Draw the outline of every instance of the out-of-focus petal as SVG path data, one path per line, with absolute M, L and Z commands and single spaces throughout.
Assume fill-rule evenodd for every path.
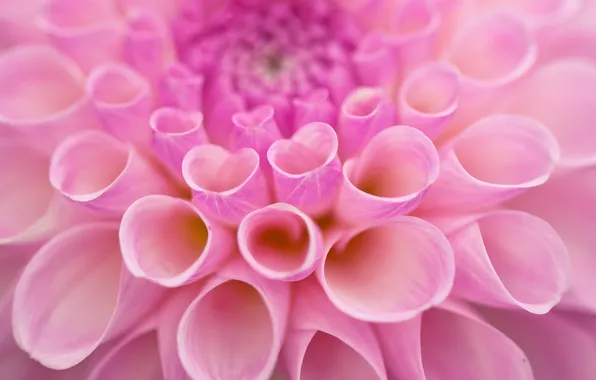
M 290 291 L 289 284 L 266 279 L 256 273 L 239 259 L 231 262 L 206 284 L 202 291 L 191 304 L 183 316 L 178 331 L 179 353 L 183 366 L 194 379 L 209 378 L 216 380 L 239 379 L 268 379 L 275 367 L 277 358 L 283 342 L 290 304 Z
M 452 249 L 444 235 L 435 227 L 420 219 L 408 216 L 401 216 L 389 221 L 362 228 L 340 237 L 330 250 L 317 271 L 318 277 L 327 295 L 337 308 L 355 318 L 372 322 L 394 322 L 406 320 L 443 301 L 450 291 L 453 283 L 455 267 Z
M 152 309 L 162 296 L 163 290 L 143 280 L 134 279 L 123 267 L 118 239 L 118 223 L 103 223 L 82 225 L 59 234 L 45 245 L 28 264 L 16 287 L 13 308 L 13 325 L 15 339 L 20 347 L 33 358 L 49 368 L 64 369 L 72 367 L 87 357 L 102 343 L 128 330 L 147 312 Z
M 3 1 L 0 5 L 0 51 L 23 43 L 44 42 L 46 38 L 35 22 L 41 13 L 44 0 L 26 0 L 21 2 L 9 1 Z
M 202 94 L 204 81 L 204 77 L 194 73 L 183 65 L 174 63 L 168 66 L 165 71 L 161 86 L 161 101 L 165 106 L 178 108 L 187 111 L 199 111 L 203 109 L 202 98 Z
M 335 125 L 337 117 L 337 110 L 329 98 L 329 91 L 325 89 L 319 89 L 301 98 L 294 99 L 293 103 L 294 111 L 294 121 L 293 119 L 294 133 L 307 124 L 314 122 L 320 122 Z

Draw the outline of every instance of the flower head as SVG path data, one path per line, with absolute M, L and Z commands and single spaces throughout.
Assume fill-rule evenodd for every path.
M 591 380 L 596 370 L 596 299 L 593 293 L 596 265 L 592 227 L 595 221 L 596 101 L 591 92 L 596 86 L 596 2 L 592 0 L 178 0 L 9 0 L 0 5 L 0 276 L 0 373 L 8 379 L 268 380 L 272 379 L 419 380 L 442 379 Z

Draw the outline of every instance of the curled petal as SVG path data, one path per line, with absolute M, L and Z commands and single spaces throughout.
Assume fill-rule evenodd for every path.
M 160 159 L 170 167 L 176 174 L 181 174 L 182 161 L 187 152 L 191 150 L 193 147 L 208 143 L 208 138 L 203 126 L 203 113 L 196 111 L 185 111 L 175 108 L 163 107 L 156 110 L 151 114 L 150 121 L 150 125 L 153 132 L 153 146 Z
M 329 91 L 325 89 L 318 89 L 307 95 L 302 98 L 298 98 L 293 101 L 294 113 L 294 118 L 293 123 L 295 132 L 304 126 L 313 122 L 320 122 L 335 125 L 336 114 L 337 110 L 329 98 Z
M 454 276 L 454 262 L 452 249 L 444 235 L 434 226 L 418 218 L 403 216 L 386 222 L 359 229 L 341 237 L 331 248 L 317 272 L 318 277 L 327 295 L 337 308 L 357 319 L 373 322 L 395 322 L 409 319 L 444 300 L 451 289 Z
M 58 143 L 71 134 L 84 129 L 98 128 L 99 126 L 84 90 L 85 77 L 76 64 L 48 46 L 34 45 L 26 45 L 13 48 L 0 56 L 0 87 L 6 89 L 0 95 L 0 126 L 7 127 L 24 136 L 28 142 L 45 151 L 51 153 Z
M 396 109 L 393 104 L 380 88 L 363 87 L 357 88 L 348 95 L 342 105 L 339 117 L 338 125 L 339 151 L 340 155 L 344 160 L 358 155 L 369 141 L 382 130 L 394 124 L 396 120 Z
M 161 90 L 161 100 L 164 105 L 177 108 L 188 111 L 197 111 L 202 109 L 202 95 L 204 81 L 204 77 L 197 75 L 181 64 L 172 64 L 167 67 L 162 81 Z
M 399 118 L 401 124 L 411 126 L 424 132 L 429 138 L 433 139 L 439 136 L 458 108 L 460 89 L 459 76 L 452 66 L 442 63 L 430 63 L 416 69 L 405 79 L 398 96 Z
M 455 255 L 457 271 L 453 291 L 457 296 L 480 303 L 502 307 L 519 307 L 536 314 L 544 314 L 557 304 L 568 287 L 570 265 L 566 247 L 557 233 L 549 224 L 534 216 L 520 211 L 494 211 L 480 216 L 477 220 L 448 234 Z
M 86 72 L 99 64 L 119 59 L 121 54 L 124 32 L 124 28 L 116 1 L 94 0 L 48 0 L 45 4 L 41 26 L 42 30 L 47 34 L 52 42 L 63 52 L 75 60 Z
M 182 167 L 183 177 L 193 192 L 193 202 L 201 211 L 218 220 L 229 224 L 238 225 L 245 215 L 254 210 L 269 204 L 270 198 L 264 177 L 259 166 L 260 158 L 255 150 L 248 148 L 241 149 L 235 152 L 230 152 L 219 146 L 207 144 L 194 148 L 188 152 L 183 161 Z
M 154 307 L 164 293 L 161 289 L 143 280 L 134 279 L 123 267 L 118 239 L 118 223 L 103 223 L 82 225 L 59 234 L 45 245 L 28 264 L 16 287 L 13 308 L 13 325 L 15 339 L 20 347 L 33 358 L 49 368 L 62 369 L 71 367 L 85 359 L 102 343 L 130 329 L 143 315 Z
M 530 116 L 540 121 L 553 132 L 561 147 L 561 156 L 560 165 L 569 166 L 584 166 L 596 163 L 596 142 L 592 139 L 587 137 L 593 133 L 594 123 L 596 116 L 596 101 L 591 94 L 596 82 L 596 69 L 592 63 L 580 60 L 561 60 L 542 67 L 538 70 L 519 92 L 510 98 L 508 110 L 512 112 Z
M 339 311 L 331 304 L 315 281 L 305 280 L 296 289 L 290 324 L 282 352 L 284 361 L 290 380 L 307 380 L 330 379 L 357 380 L 363 379 L 372 380 L 387 380 L 386 374 L 379 345 L 370 326 L 363 322 L 351 318 Z
M 235 128 L 232 134 L 232 139 L 235 149 L 246 148 L 251 148 L 259 153 L 262 163 L 266 162 L 266 152 L 273 142 L 282 138 L 274 117 L 274 108 L 271 106 L 260 106 L 249 112 L 242 112 L 232 115 L 232 120 L 235 126 Z
M 528 359 L 520 348 L 504 334 L 487 323 L 469 309 L 447 303 L 437 308 L 428 311 L 412 320 L 400 323 L 376 325 L 377 335 L 385 357 L 389 374 L 400 379 L 429 380 L 439 376 L 446 379 L 471 380 L 481 379 L 492 380 L 508 379 L 515 380 L 534 380 Z
M 56 150 L 52 158 L 50 169 L 50 181 L 53 186 L 64 195 L 76 202 L 80 202 L 96 210 L 120 215 L 137 199 L 150 194 L 176 194 L 176 190 L 160 171 L 151 164 L 132 147 L 126 145 L 107 134 L 97 131 L 90 131 L 75 135 L 64 141 Z
M 353 58 L 355 69 L 361 82 L 368 86 L 379 86 L 389 94 L 395 94 L 400 73 L 396 64 L 396 54 L 387 40 L 386 36 L 377 32 L 371 32 L 362 38 L 354 54 Z
M 87 89 L 103 125 L 104 129 L 122 141 L 133 143 L 144 149 L 150 141 L 151 133 L 148 122 L 153 104 L 152 94 L 150 84 L 137 72 L 122 64 L 110 63 L 95 68 L 90 74 L 87 85 Z
M 207 121 L 205 125 L 209 137 L 212 142 L 228 149 L 233 149 L 235 142 L 232 137 L 234 133 L 237 133 L 236 129 L 237 127 L 230 116 L 245 110 L 245 103 L 243 98 L 237 94 L 227 94 L 216 97 L 213 101 L 209 98 L 203 101 L 205 105 L 204 110 Z
M 406 214 L 416 207 L 439 175 L 439 158 L 432 141 L 420 131 L 407 126 L 395 126 L 381 132 L 368 143 L 360 157 L 349 160 L 343 166 L 344 181 L 336 204 L 335 211 L 339 218 L 352 223 L 363 223 L 380 219 L 386 219 L 396 215 Z
M 267 153 L 268 160 L 273 170 L 273 180 L 277 200 L 294 205 L 309 215 L 321 215 L 330 209 L 335 198 L 341 182 L 341 164 L 337 156 L 338 142 L 336 134 L 332 127 L 324 123 L 314 122 L 303 127 L 294 134 L 291 139 L 277 141 L 272 144 Z
M 306 215 L 298 209 L 290 205 L 282 203 L 278 203 L 253 211 L 242 220 L 238 230 L 238 241 L 240 252 L 251 267 L 265 277 L 277 280 L 290 281 L 297 281 L 305 278 L 313 272 L 324 252 L 321 232 L 316 224 Z
M 578 0 L 553 0 L 549 1 L 535 0 L 516 1 L 516 0 L 494 0 L 489 1 L 501 9 L 517 14 L 526 22 L 530 24 L 535 31 L 545 33 L 552 33 L 551 29 L 564 27 L 562 24 L 567 21 L 579 11 L 582 10 L 582 3 L 589 3 Z
M 182 317 L 178 331 L 179 353 L 183 366 L 192 378 L 230 379 L 268 379 L 272 373 L 284 338 L 290 303 L 290 289 L 288 284 L 265 279 L 253 271 L 239 259 L 231 262 L 206 284 L 202 291 L 190 305 Z
M 35 22 L 43 6 L 43 0 L 27 0 L 19 2 L 9 2 L 5 1 L 0 4 L 0 28 L 2 32 L 0 39 L 0 50 L 8 49 L 20 44 L 26 43 L 45 42 L 46 38 Z
M 197 280 L 213 272 L 233 251 L 234 241 L 233 235 L 223 228 L 210 222 L 191 204 L 184 200 L 163 195 L 153 195 L 139 199 L 128 208 L 123 217 L 120 232 L 120 242 L 125 264 L 132 274 L 167 287 L 177 287 Z
M 426 196 L 420 207 L 426 209 L 442 209 L 481 208 L 502 202 L 527 190 L 545 183 L 550 176 L 559 157 L 559 150 L 557 142 L 550 132 L 539 122 L 519 115 L 498 115 L 481 119 L 445 146 L 441 154 L 441 168 L 439 177 Z

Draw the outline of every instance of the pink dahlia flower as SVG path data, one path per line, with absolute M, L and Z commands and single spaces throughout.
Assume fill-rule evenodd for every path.
M 596 0 L 2 0 L 0 4 L 0 376 L 1 380 L 592 380 L 596 375 L 596 90 Z

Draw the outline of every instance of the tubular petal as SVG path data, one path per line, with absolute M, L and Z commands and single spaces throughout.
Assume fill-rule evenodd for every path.
M 245 148 L 232 153 L 217 145 L 206 144 L 194 148 L 188 152 L 183 161 L 182 167 L 183 177 L 193 192 L 193 202 L 201 211 L 222 222 L 233 225 L 238 225 L 245 215 L 258 208 L 266 206 L 269 202 L 270 198 L 264 177 L 259 166 L 259 155 L 253 149 Z
M 75 135 L 64 141 L 56 150 L 52 158 L 50 169 L 50 181 L 53 186 L 64 195 L 76 202 L 80 202 L 95 210 L 112 214 L 120 215 L 136 200 L 144 196 L 152 194 L 175 194 L 176 191 L 171 183 L 159 171 L 131 146 L 127 146 L 109 135 L 98 131 L 91 131 Z
M 206 284 L 203 290 L 191 304 L 182 317 L 178 331 L 179 353 L 183 365 L 191 377 L 198 379 L 207 378 L 215 380 L 249 379 L 266 380 L 273 372 L 283 340 L 289 310 L 290 298 L 289 285 L 265 279 L 254 272 L 239 259 L 231 262 Z
M 203 109 L 202 98 L 202 94 L 204 82 L 204 77 L 197 75 L 181 64 L 174 63 L 168 66 L 165 71 L 161 87 L 161 98 L 162 102 L 165 106 L 178 108 L 185 111 L 198 111 Z
M 36 360 L 51 369 L 64 369 L 72 367 L 87 357 L 102 343 L 128 330 L 148 311 L 154 307 L 161 297 L 163 290 L 145 281 L 135 279 L 123 268 L 118 240 L 118 223 L 103 223 L 82 225 L 59 234 L 45 245 L 28 264 L 16 287 L 13 308 L 13 325 L 15 339 L 20 347 Z
M 329 91 L 325 89 L 319 89 L 301 98 L 294 99 L 293 103 L 294 111 L 294 121 L 293 119 L 294 132 L 298 131 L 304 126 L 313 122 L 319 122 L 334 125 L 336 124 L 336 108 L 330 100 L 329 97 Z
M 531 188 L 544 184 L 549 178 L 559 157 L 559 146 L 552 134 L 538 121 L 518 115 L 496 115 L 481 119 L 449 143 L 445 145 L 440 153 L 441 159 L 441 172 L 436 182 L 429 190 L 420 207 L 426 210 L 449 209 L 463 210 L 486 207 L 505 201 Z
M 238 229 L 238 243 L 241 254 L 252 268 L 265 277 L 276 280 L 289 281 L 296 281 L 304 279 L 313 272 L 324 252 L 321 232 L 315 222 L 298 209 L 290 205 L 282 203 L 278 203 L 253 211 L 244 218 Z
M 162 195 L 151 195 L 135 201 L 124 213 L 120 230 L 120 241 L 124 262 L 132 274 L 167 287 L 178 287 L 197 280 L 215 271 L 234 250 L 234 239 L 231 233 L 206 219 L 192 204 L 184 200 Z
M 380 348 L 372 330 L 368 324 L 353 319 L 338 311 L 329 301 L 314 280 L 307 280 L 300 283 L 296 289 L 290 324 L 282 352 L 284 361 L 290 380 L 307 380 L 330 379 L 355 380 L 365 379 L 370 380 L 387 380 Z
M 273 142 L 282 138 L 274 117 L 274 108 L 270 106 L 260 106 L 249 112 L 242 112 L 232 115 L 232 120 L 235 126 L 231 138 L 235 149 L 248 148 L 252 148 L 258 153 L 261 158 L 261 164 L 267 163 L 267 151 Z
M 439 175 L 439 158 L 432 141 L 419 130 L 404 126 L 395 126 L 381 132 L 368 143 L 359 157 L 346 161 L 343 167 L 344 180 L 335 207 L 335 212 L 339 218 L 350 223 L 359 224 L 406 214 L 416 207 Z
M 273 143 L 267 153 L 268 161 L 273 170 L 273 181 L 277 200 L 283 202 L 291 204 L 310 215 L 318 216 L 326 212 L 331 208 L 337 194 L 342 179 L 340 162 L 337 156 L 338 143 L 336 134 L 332 127 L 323 123 L 315 122 L 306 125 L 300 129 L 289 140 L 279 140 Z
M 355 318 L 371 322 L 395 322 L 411 319 L 423 311 L 443 301 L 451 290 L 454 276 L 454 262 L 452 249 L 444 235 L 434 226 L 418 218 L 403 216 L 386 222 L 359 229 L 343 236 L 332 246 L 317 271 L 318 277 L 328 297 L 338 309 Z

